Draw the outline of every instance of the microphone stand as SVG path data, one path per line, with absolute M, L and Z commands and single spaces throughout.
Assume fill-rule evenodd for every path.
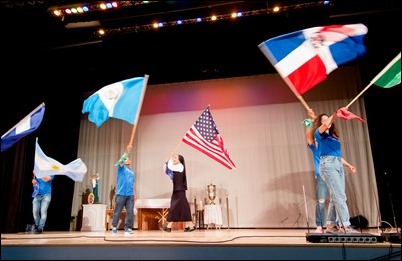
M 396 233 L 399 233 L 397 224 L 396 219 L 393 203 L 392 198 L 391 192 L 388 179 L 387 174 L 385 171 L 384 174 L 386 177 L 386 184 L 388 192 L 389 200 L 390 200 L 391 208 L 392 213 L 395 227 L 396 231 Z

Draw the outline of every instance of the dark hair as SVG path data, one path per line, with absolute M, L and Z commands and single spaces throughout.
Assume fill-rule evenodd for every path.
M 312 130 L 313 128 L 312 134 L 314 137 L 315 130 L 321 126 L 322 124 L 322 117 L 325 116 L 330 117 L 326 114 L 324 113 L 319 115 L 315 118 L 315 119 L 313 123 Z M 337 138 L 339 138 L 339 134 L 336 127 L 334 121 L 329 128 L 329 133 L 333 136 Z

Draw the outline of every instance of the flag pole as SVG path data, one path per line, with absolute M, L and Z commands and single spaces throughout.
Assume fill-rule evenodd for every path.
M 4 134 L 0 137 L 2 138 L 12 131 L 13 129 L 27 118 L 31 116 L 34 113 L 40 108 L 46 105 L 45 104 L 43 101 L 42 103 L 33 110 L 26 116 L 16 124 L 9 130 Z
M 393 66 L 398 59 L 400 59 L 401 55 L 401 53 L 399 53 L 396 57 L 391 60 L 384 69 L 379 72 L 370 82 L 353 100 L 346 106 L 346 108 L 350 108 L 348 107 L 354 102 L 375 82 L 388 70 Z
M 179 143 L 178 143 L 173 151 L 174 154 L 178 149 L 180 146 L 182 142 L 180 139 Z
M 287 78 L 283 78 L 284 80 L 287 84 L 291 90 L 300 101 L 307 110 L 310 110 L 310 108 L 307 103 L 306 103 L 304 99 L 295 89 L 292 84 Z
M 310 110 L 310 108 L 305 101 L 301 95 L 296 95 L 296 96 L 304 106 L 307 110 Z
M 149 75 L 145 75 L 144 77 L 145 79 L 143 87 L 144 87 L 142 92 L 140 100 L 138 109 L 134 119 L 134 125 L 131 134 L 130 140 L 128 146 L 127 144 L 127 149 L 120 158 L 115 164 L 115 166 L 122 164 L 127 159 L 132 148 L 132 144 L 134 139 L 135 134 L 137 125 L 139 125 L 137 123 L 140 113 L 141 107 L 142 109 L 142 104 L 145 93 L 147 87 L 147 83 L 149 78 Z
M 346 107 L 347 108 L 349 108 L 362 94 L 371 86 L 373 81 L 371 81 L 356 97 L 350 102 L 349 103 Z
M 182 140 L 180 140 L 179 143 L 178 143 L 173 151 L 173 153 L 177 151 L 182 142 Z M 206 107 L 208 108 L 211 106 L 209 105 Z
M 133 142 L 136 129 L 136 128 L 138 124 L 137 124 L 139 117 L 142 106 L 143 100 L 147 86 L 148 78 L 149 80 L 149 75 L 145 75 L 144 78 L 145 78 L 143 91 L 142 92 L 140 100 L 139 107 L 135 116 L 134 123 L 134 124 L 131 135 L 130 140 L 128 146 L 132 147 L 132 144 Z

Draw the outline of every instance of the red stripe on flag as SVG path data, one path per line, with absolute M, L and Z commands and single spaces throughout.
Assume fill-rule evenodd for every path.
M 218 134 L 212 142 L 209 142 L 203 138 L 201 134 L 196 130 L 194 126 L 192 126 L 183 138 L 182 141 L 188 145 L 194 148 L 220 163 L 229 169 L 236 169 L 236 166 L 230 158 L 225 148 L 224 149 L 223 141 L 219 134 Z
M 287 78 L 293 85 L 299 94 L 301 95 L 303 94 L 322 81 L 327 78 L 326 68 L 320 57 L 317 55 L 302 65 L 288 76 Z

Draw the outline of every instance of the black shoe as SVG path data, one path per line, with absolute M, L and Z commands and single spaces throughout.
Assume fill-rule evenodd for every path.
M 166 232 L 171 232 L 171 228 L 165 227 L 161 227 L 160 229 Z
M 43 231 L 43 229 L 37 229 L 35 232 L 35 234 L 41 234 Z
M 184 230 L 184 232 L 191 232 L 195 230 L 196 229 L 194 225 L 193 227 L 186 227 Z

